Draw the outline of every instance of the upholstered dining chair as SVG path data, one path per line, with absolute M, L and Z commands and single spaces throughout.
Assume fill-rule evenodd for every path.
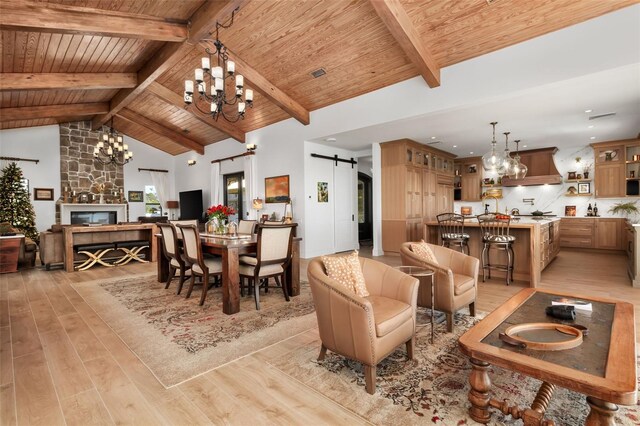
M 200 238 L 198 230 L 195 225 L 189 225 L 177 224 L 182 234 L 184 254 L 185 259 L 191 270 L 191 278 L 189 287 L 185 297 L 189 298 L 193 290 L 196 276 L 202 277 L 202 284 L 203 286 L 199 305 L 203 306 L 209 286 L 209 279 L 212 274 L 220 279 L 222 272 L 222 263 L 220 258 L 203 257 Z
M 448 248 L 433 244 L 404 242 L 401 246 L 400 253 L 403 266 L 417 266 L 431 269 L 436 272 L 433 277 L 435 281 L 435 305 L 433 309 L 446 313 L 447 331 L 453 332 L 453 314 L 464 307 L 468 306 L 471 316 L 475 316 L 475 302 L 477 295 L 477 282 L 479 270 L 479 260 L 473 257 Z M 411 244 L 427 244 L 435 256 L 437 262 L 429 261 L 417 255 L 411 248 Z M 431 308 L 431 286 L 421 286 L 418 296 L 418 306 L 422 307 Z
M 256 257 L 242 256 L 239 270 L 241 281 L 246 279 L 249 284 L 249 289 L 252 285 L 254 289 L 256 309 L 260 311 L 259 294 L 259 290 L 262 285 L 265 285 L 265 291 L 268 287 L 268 279 L 272 276 L 275 280 L 277 285 L 281 287 L 286 301 L 289 302 L 289 296 L 286 284 L 285 275 L 287 267 L 291 261 L 293 230 L 293 227 L 284 225 L 286 226 L 275 226 L 259 227 L 257 237 L 257 250 Z
M 240 220 L 238 226 L 238 230 L 236 231 L 240 234 L 251 234 L 255 233 L 255 230 L 257 225 L 257 221 L 253 220 Z
M 165 288 L 166 290 L 170 285 L 171 281 L 174 277 L 177 271 L 179 271 L 179 281 L 176 294 L 180 294 L 183 284 L 186 279 L 186 267 L 181 248 L 179 247 L 176 229 L 174 225 L 170 223 L 156 223 L 160 230 L 162 237 L 162 249 L 165 257 L 169 259 L 169 273 Z
M 405 344 L 408 358 L 413 360 L 416 318 L 416 305 L 419 283 L 417 279 L 380 262 L 364 258 L 359 259 L 369 297 L 361 297 L 350 291 L 333 279 L 329 278 L 321 258 L 315 258 L 309 264 L 307 273 L 316 311 L 320 337 L 322 343 L 318 360 L 324 359 L 327 349 L 363 364 L 365 372 L 365 389 L 370 394 L 374 394 L 376 386 L 376 366 L 399 346 Z

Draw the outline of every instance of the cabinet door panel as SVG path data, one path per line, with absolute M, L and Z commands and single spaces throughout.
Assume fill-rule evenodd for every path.
M 598 219 L 596 222 L 596 248 L 601 249 L 619 250 L 623 249 L 621 234 L 621 221 L 618 219 Z
M 598 165 L 595 170 L 595 180 L 596 198 L 617 197 L 624 197 L 626 192 L 624 175 L 623 172 L 624 164 L 620 163 L 613 163 L 615 164 Z

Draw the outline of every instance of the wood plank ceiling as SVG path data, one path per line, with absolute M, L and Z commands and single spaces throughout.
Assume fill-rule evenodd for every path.
M 297 0 L 275 1 L 245 0 L 60 0 L 34 1 L 0 0 L 0 125 L 2 129 L 43 125 L 72 120 L 92 119 L 96 128 L 114 115 L 113 125 L 121 132 L 174 155 L 226 139 L 229 135 L 242 142 L 245 133 L 294 116 L 303 125 L 308 122 L 308 112 L 420 75 L 433 87 L 448 83 L 439 79 L 440 69 L 634 4 L 636 0 L 544 0 L 537 1 L 497 0 L 489 4 L 484 0 Z M 220 31 L 220 37 L 238 63 L 238 72 L 246 74 L 249 88 L 255 89 L 254 106 L 243 120 L 230 125 L 184 108 L 181 98 L 185 78 L 191 79 L 207 44 L 202 42 L 215 28 L 215 19 L 227 20 L 235 7 L 240 7 L 232 27 Z M 310 73 L 322 67 L 327 71 L 325 76 L 314 78 Z

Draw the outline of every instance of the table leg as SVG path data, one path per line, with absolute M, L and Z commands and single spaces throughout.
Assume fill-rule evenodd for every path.
M 169 261 L 162 250 L 162 241 L 160 240 L 161 236 L 156 236 L 156 243 L 154 249 L 156 252 L 155 256 L 157 260 L 157 278 L 158 282 L 166 282 L 168 278 L 169 268 Z
M 585 426 L 613 426 L 616 424 L 614 418 L 615 414 L 618 410 L 618 405 L 592 397 L 587 397 L 587 402 L 591 408 L 590 412 L 585 422 Z
M 470 374 L 469 381 L 471 388 L 468 397 L 470 403 L 469 414 L 472 419 L 480 423 L 486 424 L 489 422 L 491 415 L 489 408 L 491 383 L 488 373 L 489 363 L 471 358 L 472 370 Z
M 292 243 L 292 258 L 290 262 L 286 272 L 286 283 L 288 292 L 290 296 L 298 296 L 300 293 L 300 252 L 299 248 L 300 244 L 296 239 Z
M 228 314 L 234 314 L 240 311 L 239 269 L 239 254 L 237 248 L 229 248 L 223 251 L 222 256 L 222 283 L 223 305 L 223 313 Z

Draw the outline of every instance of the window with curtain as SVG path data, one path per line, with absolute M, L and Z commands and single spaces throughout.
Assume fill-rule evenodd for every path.
M 154 185 L 146 185 L 145 188 L 144 200 L 145 204 L 145 215 L 150 217 L 153 216 L 162 216 L 162 207 L 157 195 L 156 189 Z

